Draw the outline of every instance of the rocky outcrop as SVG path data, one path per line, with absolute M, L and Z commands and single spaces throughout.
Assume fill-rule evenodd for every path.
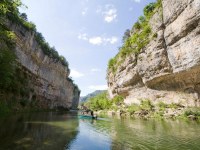
M 110 96 L 113 97 L 116 95 L 124 95 L 126 103 L 139 103 L 143 99 L 149 99 L 155 103 L 162 101 L 169 103 L 180 103 L 185 106 L 200 106 L 200 29 L 200 0 L 162 0 L 162 6 L 152 17 L 149 22 L 153 32 L 157 36 L 151 40 L 147 46 L 143 49 L 137 57 L 133 54 L 126 57 L 122 64 L 120 65 L 114 74 L 110 69 L 107 76 Z
M 66 109 L 73 108 L 77 108 L 79 100 L 80 92 L 77 86 L 73 83 L 71 79 L 68 78 L 70 72 L 69 68 L 61 64 L 61 62 L 49 57 L 49 56 L 45 55 L 41 47 L 37 42 L 35 38 L 35 31 L 29 31 L 22 26 L 11 21 L 7 20 L 6 25 L 10 30 L 14 32 L 17 38 L 16 46 L 15 51 L 17 57 L 18 67 L 18 74 L 22 74 L 19 76 L 23 76 L 26 81 L 25 85 L 25 89 L 31 89 L 26 94 L 26 98 L 30 102 L 36 101 L 38 103 L 38 107 L 43 108 L 51 108 L 49 109 L 58 108 Z M 22 98 L 21 94 L 18 98 Z

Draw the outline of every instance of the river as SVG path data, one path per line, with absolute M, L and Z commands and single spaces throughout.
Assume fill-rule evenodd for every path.
M 83 119 L 79 119 L 75 113 L 44 112 L 46 113 L 24 113 L 8 116 L 0 119 L 0 150 L 112 150 L 183 150 L 196 150 L 200 149 L 200 124 L 192 121 L 174 120 L 166 120 L 168 121 L 160 120 L 124 119 L 105 118 L 101 118 L 97 120 Z

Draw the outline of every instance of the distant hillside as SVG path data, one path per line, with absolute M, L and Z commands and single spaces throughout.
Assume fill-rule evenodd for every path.
M 85 102 L 91 98 L 101 93 L 105 92 L 105 90 L 97 90 L 85 96 L 79 98 L 81 99 L 79 101 L 80 103 Z

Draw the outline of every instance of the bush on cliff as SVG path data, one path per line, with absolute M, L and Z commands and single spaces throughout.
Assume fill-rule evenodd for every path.
M 120 46 L 119 52 L 116 56 L 109 61 L 108 65 L 108 69 L 115 73 L 118 67 L 128 55 L 133 54 L 137 57 L 140 52 L 150 41 L 151 37 L 154 37 L 155 34 L 152 35 L 151 26 L 150 28 L 149 21 L 151 17 L 152 17 L 155 12 L 155 9 L 161 7 L 161 0 L 157 0 L 157 2 L 155 3 L 151 3 L 144 8 L 143 12 L 144 16 L 140 16 L 138 20 L 133 26 L 130 36 L 127 36 L 127 29 L 125 33 L 124 32 L 123 40 L 123 44 L 121 48 Z
M 55 61 L 60 62 L 61 62 L 62 65 L 68 67 L 68 63 L 64 57 L 59 55 L 55 48 L 54 47 L 50 47 L 48 43 L 45 40 L 41 33 L 37 32 L 36 27 L 37 26 L 33 23 L 28 21 L 27 15 L 24 13 L 20 13 L 18 9 L 18 7 L 22 6 L 23 5 L 21 1 L 22 0 L 4 0 L 0 1 L 0 24 L 3 25 L 4 25 L 5 20 L 8 19 L 19 25 L 23 27 L 27 30 L 30 31 L 35 32 L 35 37 L 38 43 L 43 51 L 45 55 L 47 55 L 55 60 Z
M 18 27 L 21 27 L 29 32 L 35 33 L 35 38 L 39 41 L 38 43 L 44 53 L 54 60 L 54 62 L 59 62 L 63 65 L 68 67 L 68 63 L 64 57 L 59 55 L 55 48 L 51 48 L 40 33 L 36 31 L 36 27 L 32 22 L 28 22 L 27 15 L 23 13 L 21 15 L 18 8 L 22 5 L 21 0 L 0 0 L 0 114 L 3 113 L 3 114 L 14 110 L 15 111 L 34 108 L 37 104 L 36 97 L 34 94 L 34 91 L 29 84 L 30 77 L 27 74 L 18 64 L 16 61 L 15 49 L 17 38 L 14 31 L 11 31 L 7 24 L 8 22 L 12 23 Z M 33 98 L 30 104 L 30 98 L 33 94 Z

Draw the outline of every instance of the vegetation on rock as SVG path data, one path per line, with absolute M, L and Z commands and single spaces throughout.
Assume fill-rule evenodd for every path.
M 28 21 L 26 13 L 20 13 L 18 8 L 23 5 L 21 0 L 1 0 L 0 3 L 0 114 L 9 112 L 15 110 L 15 111 L 35 109 L 39 109 L 39 103 L 35 100 L 36 98 L 35 92 L 30 82 L 31 78 L 25 69 L 17 63 L 16 59 L 15 50 L 16 43 L 17 37 L 14 31 L 11 31 L 8 26 L 8 22 L 15 24 L 24 29 L 28 32 L 32 32 L 36 40 L 43 51 L 45 55 L 47 55 L 51 58 L 55 60 L 54 62 L 60 62 L 63 66 L 68 68 L 68 63 L 64 57 L 59 55 L 55 48 L 50 46 L 45 40 L 42 34 L 37 31 L 36 27 L 33 23 Z M 75 85 L 75 89 L 79 89 L 77 85 Z M 70 81 L 73 83 L 73 80 Z
M 60 61 L 64 66 L 68 67 L 68 63 L 64 57 L 59 55 L 55 48 L 54 47 L 50 47 L 48 43 L 45 40 L 42 34 L 37 31 L 36 29 L 36 25 L 33 23 L 28 21 L 27 16 L 25 13 L 20 13 L 18 9 L 18 7 L 22 5 L 21 0 L 12 0 L 6 1 L 8 0 L 2 0 L 0 3 L 0 20 L 2 27 L 3 25 L 5 26 L 3 22 L 5 22 L 7 19 L 14 22 L 14 23 L 19 25 L 26 29 L 27 30 L 35 33 L 35 37 L 37 41 L 44 53 L 53 59 L 54 59 L 58 62 Z
M 83 103 L 86 106 L 90 109 L 93 110 L 106 110 L 104 109 L 108 110 L 115 106 L 121 104 L 119 103 L 123 102 L 123 97 L 119 96 L 117 96 L 110 100 L 108 97 L 107 91 L 104 92 L 99 94 L 94 97 L 90 98 L 87 102 Z
M 120 96 L 116 96 L 112 99 L 108 98 L 107 92 L 104 92 L 88 100 L 87 102 L 83 103 L 86 106 L 90 109 L 95 111 L 99 111 L 102 113 L 99 115 L 105 115 L 109 112 L 112 112 L 112 115 L 119 114 L 117 115 L 123 116 L 127 116 L 145 118 L 156 118 L 160 119 L 167 118 L 186 118 L 194 120 L 196 120 L 200 119 L 200 109 L 198 108 L 186 108 L 180 104 L 170 103 L 172 104 L 167 104 L 163 102 L 162 101 L 156 104 L 152 104 L 151 100 L 147 99 L 142 99 L 140 104 L 136 104 L 126 105 L 124 102 L 124 98 Z
M 145 16 L 140 16 L 138 20 L 133 26 L 132 30 L 126 30 L 123 37 L 123 44 L 121 48 L 120 46 L 119 52 L 114 58 L 110 59 L 109 63 L 108 64 L 108 69 L 114 73 L 115 73 L 118 67 L 128 55 L 133 54 L 137 57 L 137 56 L 146 45 L 150 42 L 151 38 L 155 36 L 156 35 L 152 33 L 151 28 L 149 24 L 149 21 L 155 12 L 160 6 L 161 8 L 161 0 L 159 0 L 155 3 L 151 3 L 145 7 L 143 11 L 144 15 Z

